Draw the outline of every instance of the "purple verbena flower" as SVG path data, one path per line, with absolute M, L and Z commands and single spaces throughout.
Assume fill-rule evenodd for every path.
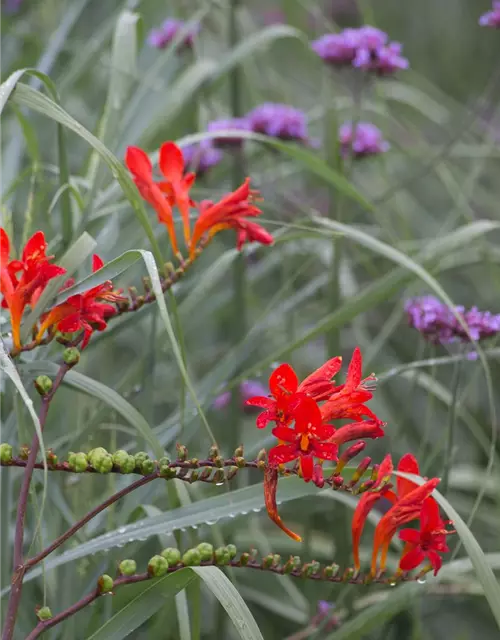
M 207 130 L 212 133 L 215 132 L 227 130 L 233 130 L 250 131 L 251 128 L 248 119 L 244 118 L 228 118 L 213 121 L 208 124 Z M 218 138 L 216 137 L 212 138 L 213 145 L 219 147 L 232 147 L 239 146 L 243 143 L 243 138 L 235 136 L 233 137 L 224 137 Z
M 3 12 L 6 14 L 14 14 L 18 12 L 21 8 L 22 2 L 22 0 L 4 0 L 3 5 Z
M 268 388 L 258 381 L 252 380 L 245 380 L 240 385 L 240 393 L 242 405 L 242 409 L 252 411 L 255 408 L 245 406 L 246 400 L 255 396 L 267 396 L 269 392 Z M 212 404 L 213 409 L 218 410 L 223 409 L 229 405 L 231 400 L 231 391 L 224 391 L 215 398 Z
M 147 41 L 150 46 L 160 49 L 166 48 L 174 39 L 180 30 L 184 28 L 186 23 L 180 20 L 169 18 L 163 22 L 162 27 L 152 29 L 148 35 Z M 179 44 L 179 48 L 192 48 L 194 43 L 194 39 L 199 30 L 199 25 L 194 25 L 186 33 L 184 37 Z
M 500 0 L 493 0 L 492 5 L 492 10 L 482 15 L 479 20 L 479 26 L 485 26 L 495 28 L 500 28 Z
M 401 69 L 408 69 L 409 61 L 401 55 L 402 45 L 396 42 L 388 42 L 388 37 L 386 33 L 372 26 L 366 25 L 356 29 L 346 29 L 339 33 L 324 35 L 312 43 L 312 48 L 325 62 L 337 66 L 351 65 L 357 68 L 372 71 L 381 75 L 389 75 Z
M 429 295 L 410 299 L 406 302 L 405 306 L 410 326 L 418 330 L 426 339 L 435 344 L 468 343 L 470 339 L 448 306 L 433 296 Z M 467 311 L 464 306 L 456 306 L 455 310 L 463 319 L 468 326 L 470 335 L 476 342 L 493 336 L 500 333 L 500 314 L 493 314 L 488 311 L 479 311 L 476 306 Z
M 247 116 L 250 129 L 254 132 L 263 134 L 285 140 L 290 140 L 306 142 L 308 138 L 307 119 L 306 114 L 302 111 L 289 105 L 276 103 L 263 103 L 251 111 Z
M 350 122 L 345 122 L 339 129 L 339 141 L 341 146 L 342 154 L 346 156 L 350 154 L 357 156 L 361 156 L 376 155 L 388 151 L 390 147 L 389 143 L 383 139 L 382 133 L 375 125 L 365 122 L 357 122 L 353 135 L 353 124 Z
M 182 148 L 184 160 L 187 170 L 194 171 L 199 177 L 205 173 L 210 169 L 220 163 L 223 157 L 223 152 L 211 145 L 210 141 L 206 140 L 198 144 L 192 144 Z

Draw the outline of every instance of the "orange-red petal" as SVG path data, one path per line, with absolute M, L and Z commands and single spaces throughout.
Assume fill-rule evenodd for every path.
M 281 518 L 278 513 L 277 508 L 276 496 L 278 479 L 278 472 L 276 468 L 268 466 L 265 471 L 264 476 L 264 495 L 267 512 L 271 520 L 283 531 L 290 537 L 297 542 L 301 542 L 301 537 L 296 534 L 285 526 Z

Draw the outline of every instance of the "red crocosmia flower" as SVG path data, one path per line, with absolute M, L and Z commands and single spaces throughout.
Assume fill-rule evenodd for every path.
M 10 313 L 14 348 L 21 349 L 20 326 L 23 313 L 27 305 L 33 308 L 50 279 L 67 273 L 65 269 L 49 262 L 54 257 L 46 255 L 47 244 L 43 232 L 38 230 L 27 242 L 22 253 L 21 260 L 10 260 L 10 242 L 7 234 L 4 229 L 0 229 L 0 291 L 3 295 L 2 307 L 9 309 Z
M 153 179 L 153 171 L 151 162 L 147 154 L 141 148 L 129 146 L 126 151 L 125 162 L 141 195 L 156 211 L 160 222 L 166 225 L 174 252 L 178 253 L 178 246 L 175 232 L 172 206 L 177 205 L 182 217 L 186 244 L 189 245 L 190 234 L 189 217 L 189 208 L 195 204 L 189 197 L 188 192 L 195 179 L 195 173 L 184 174 L 184 162 L 181 150 L 172 142 L 166 142 L 160 147 L 159 166 L 166 180 L 157 183 Z
M 450 552 L 446 542 L 446 536 L 455 532 L 446 530 L 446 526 L 451 521 L 443 521 L 440 516 L 439 506 L 434 498 L 430 497 L 424 500 L 420 515 L 420 530 L 410 529 L 404 529 L 399 532 L 399 538 L 406 543 L 399 565 L 402 571 L 409 571 L 419 566 L 427 558 L 436 576 L 442 565 L 442 557 L 438 554 Z
M 190 246 L 190 252 L 193 256 L 198 243 L 205 234 L 211 237 L 223 229 L 234 228 L 237 233 L 237 248 L 241 249 L 245 241 L 255 241 L 265 244 L 272 244 L 274 240 L 271 234 L 258 224 L 247 219 L 259 216 L 263 212 L 251 203 L 258 197 L 258 192 L 250 189 L 250 179 L 246 178 L 245 182 L 233 192 L 228 194 L 215 204 L 210 201 L 201 201 L 200 206 L 200 212 L 194 228 Z
M 266 510 L 271 520 L 290 537 L 296 541 L 301 542 L 301 537 L 296 534 L 285 526 L 281 518 L 278 513 L 277 508 L 276 496 L 278 479 L 278 471 L 276 467 L 271 466 L 267 466 L 264 475 L 264 494 Z
M 166 180 L 158 185 L 167 196 L 171 204 L 176 204 L 181 214 L 183 223 L 185 242 L 188 247 L 190 244 L 190 206 L 194 206 L 194 203 L 189 196 L 189 191 L 195 180 L 196 174 L 192 172 L 184 174 L 185 167 L 184 162 L 184 158 L 181 149 L 173 142 L 166 142 L 160 147 L 159 160 L 159 167 Z
M 334 419 L 349 419 L 360 420 L 365 416 L 371 418 L 372 420 L 379 421 L 376 415 L 363 404 L 374 396 L 369 388 L 377 380 L 373 374 L 362 380 L 362 357 L 360 349 L 356 347 L 349 365 L 345 384 L 336 387 L 321 408 L 322 417 L 324 422 Z
M 257 417 L 257 428 L 264 428 L 269 421 L 274 421 L 278 424 L 288 425 L 293 419 L 293 405 L 296 401 L 294 394 L 299 393 L 304 394 L 319 402 L 329 397 L 333 392 L 336 386 L 330 379 L 341 369 L 342 357 L 334 357 L 312 373 L 300 385 L 297 375 L 291 366 L 285 363 L 276 368 L 270 376 L 269 385 L 271 393 L 274 399 L 268 397 L 256 396 L 248 399 L 245 405 L 261 407 L 267 409 Z
M 376 575 L 379 553 L 380 555 L 380 569 L 384 571 L 390 543 L 398 528 L 400 526 L 418 518 L 424 502 L 440 482 L 439 478 L 434 478 L 419 486 L 413 481 L 398 477 L 396 493 L 389 489 L 383 481 L 392 467 L 392 462 L 386 458 L 379 469 L 375 491 L 373 489 L 363 495 L 355 510 L 352 526 L 353 542 L 353 550 L 356 569 L 359 569 L 359 542 L 368 514 L 378 499 L 387 498 L 392 504 L 391 508 L 383 515 L 375 529 L 371 568 L 372 575 Z M 405 454 L 401 459 L 398 465 L 398 471 L 419 475 L 419 466 L 413 454 Z
M 298 459 L 302 475 L 305 481 L 309 482 L 313 477 L 314 457 L 324 460 L 337 460 L 338 449 L 337 445 L 327 441 L 332 436 L 334 429 L 329 425 L 322 424 L 320 411 L 315 401 L 310 397 L 303 395 L 298 402 L 294 410 L 295 425 L 293 429 L 285 426 L 277 426 L 271 431 L 281 443 L 277 446 L 270 449 L 267 460 L 272 467 Z
M 55 307 L 42 319 L 42 323 L 37 336 L 37 340 L 41 339 L 45 330 L 52 326 L 64 333 L 72 333 L 83 329 L 84 335 L 82 343 L 82 350 L 86 347 L 94 329 L 101 331 L 107 327 L 106 319 L 115 314 L 116 308 L 110 304 L 101 301 L 118 302 L 126 300 L 120 295 L 120 291 L 113 291 L 112 281 L 107 281 L 83 293 L 70 296 L 67 301 Z M 104 264 L 99 256 L 93 255 L 93 272 L 98 271 Z M 68 288 L 74 284 L 74 279 L 69 279 L 64 288 Z
M 264 428 L 270 421 L 274 421 L 278 424 L 285 426 L 293 420 L 293 409 L 297 401 L 296 395 L 299 385 L 298 377 L 292 367 L 288 364 L 284 363 L 275 369 L 272 373 L 269 379 L 269 387 L 272 398 L 263 396 L 256 396 L 248 399 L 245 404 L 249 406 L 254 406 L 266 409 L 257 418 L 256 424 L 259 429 Z

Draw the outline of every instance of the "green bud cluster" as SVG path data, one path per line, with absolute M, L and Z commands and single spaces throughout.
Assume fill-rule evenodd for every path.
M 213 560 L 214 550 L 213 546 L 209 543 L 203 542 L 198 545 L 196 549 L 198 550 L 202 562 L 207 562 Z
M 160 577 L 166 574 L 169 568 L 169 564 L 167 560 L 163 556 L 159 555 L 155 555 L 149 560 L 148 567 L 148 572 L 150 576 L 155 577 Z
M 118 468 L 120 472 L 126 474 L 134 472 L 136 463 L 135 462 L 135 457 L 129 454 L 123 450 L 117 450 L 112 456 L 113 465 Z
M 126 559 L 121 561 L 118 568 L 120 573 L 125 576 L 130 576 L 136 574 L 137 566 L 135 560 L 131 559 Z
M 81 452 L 70 452 L 68 455 L 68 465 L 73 472 L 82 473 L 88 470 L 89 461 L 88 457 L 85 453 Z
M 179 564 L 181 560 L 181 552 L 176 548 L 170 547 L 165 549 L 161 552 L 161 556 L 167 561 L 169 566 L 173 567 Z
M 113 467 L 113 458 L 111 454 L 107 450 L 102 447 L 97 447 L 89 452 L 87 456 L 90 464 L 97 472 L 104 474 L 110 473 Z
M 182 563 L 187 566 L 196 566 L 200 565 L 202 560 L 200 552 L 198 548 L 193 548 L 187 550 L 182 556 Z
M 79 361 L 80 357 L 80 352 L 76 347 L 71 347 L 65 349 L 63 353 L 63 359 L 66 364 L 72 366 L 76 365 Z
M 13 456 L 13 450 L 12 446 L 6 443 L 2 443 L 1 445 L 0 443 L 0 460 L 2 464 L 8 464 L 12 462 Z

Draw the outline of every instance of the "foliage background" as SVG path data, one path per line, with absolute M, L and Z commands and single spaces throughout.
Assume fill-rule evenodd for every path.
M 376 461 L 390 450 L 395 458 L 409 450 L 418 455 L 426 475 L 442 475 L 447 424 L 456 428 L 448 499 L 470 525 L 493 569 L 499 568 L 498 466 L 486 467 L 499 453 L 492 436 L 497 428 L 481 362 L 466 360 L 458 351 L 425 345 L 406 325 L 402 303 L 408 295 L 429 291 L 429 285 L 406 268 L 419 263 L 432 274 L 454 302 L 499 312 L 498 192 L 500 79 L 496 63 L 500 50 L 499 34 L 477 26 L 478 16 L 489 8 L 487 2 L 460 0 L 325 2 L 240 3 L 241 50 L 228 46 L 229 7 L 221 2 L 144 2 L 24 0 L 19 13 L 2 18 L 2 79 L 17 69 L 34 66 L 53 78 L 63 109 L 95 135 L 121 160 L 127 145 L 136 144 L 152 152 L 166 139 L 179 139 L 205 129 L 208 120 L 230 114 L 229 77 L 241 61 L 241 101 L 245 111 L 265 100 L 289 102 L 309 113 L 311 138 L 324 139 L 325 108 L 334 104 L 339 122 L 354 116 L 349 76 L 329 74 L 308 48 L 307 40 L 325 32 L 325 25 L 375 24 L 403 43 L 412 68 L 394 80 L 366 88 L 359 116 L 379 125 L 393 149 L 383 157 L 354 164 L 349 179 L 355 187 L 354 198 L 341 186 L 334 189 L 323 147 L 308 155 L 249 143 L 244 168 L 263 195 L 266 226 L 277 233 L 276 247 L 246 249 L 247 275 L 243 290 L 233 291 L 233 239 L 217 240 L 176 289 L 176 331 L 198 399 L 226 456 L 242 441 L 248 458 L 272 441 L 254 428 L 254 416 L 230 410 L 215 413 L 210 406 L 221 385 L 249 377 L 266 382 L 273 363 L 287 359 L 304 375 L 326 359 L 325 335 L 336 336 L 346 361 L 357 343 L 365 354 L 365 369 L 381 377 L 373 407 L 388 423 L 386 438 L 367 447 Z M 256 486 L 248 503 L 221 488 L 178 487 L 178 495 L 156 482 L 93 521 L 67 549 L 75 550 L 108 531 L 108 549 L 65 561 L 25 587 L 19 638 L 34 626 L 33 607 L 45 597 L 53 609 L 61 610 L 86 593 L 101 573 L 111 570 L 122 557 L 134 557 L 140 566 L 162 547 L 179 541 L 184 548 L 200 540 L 235 542 L 239 546 L 345 565 L 350 562 L 348 532 L 353 500 L 325 494 L 285 501 L 299 494 L 299 484 L 285 488 L 280 509 L 286 524 L 306 535 L 302 549 L 284 537 L 263 515 L 261 489 Z M 148 449 L 143 427 L 129 407 L 138 409 L 161 446 L 171 453 L 179 440 L 200 458 L 212 442 L 185 388 L 156 306 L 124 319 L 93 339 L 77 372 L 86 375 L 61 390 L 52 408 L 44 443 L 61 453 L 93 447 Z M 309 584 L 240 570 L 230 575 L 254 615 L 265 638 L 286 638 L 307 625 L 320 599 L 334 601 L 346 624 L 334 633 L 317 630 L 316 638 L 452 638 L 497 638 L 498 631 L 468 562 L 455 560 L 442 573 L 442 580 L 389 589 Z M 58 191 L 60 168 L 54 121 L 15 100 L 3 112 L 3 216 L 18 245 L 35 229 L 43 228 L 58 256 L 63 252 L 64 199 Z M 65 141 L 72 183 L 73 240 L 87 230 L 105 261 L 131 249 L 151 249 L 137 216 L 107 169 L 84 139 L 66 130 Z M 129 636 L 136 638 L 190 637 L 182 623 L 189 600 L 192 637 L 237 637 L 235 630 L 209 592 L 191 584 L 186 595 L 161 602 Z M 47 542 L 128 479 L 119 477 L 60 477 L 50 475 L 41 536 Z M 124 8 L 141 13 L 143 34 L 169 16 L 204 18 L 194 55 L 150 49 L 139 34 L 137 60 L 134 55 L 135 27 L 127 24 L 112 50 L 113 33 Z M 88 638 L 140 591 L 130 587 L 73 618 L 51 634 L 53 638 Z M 9 583 L 11 543 L 19 474 L 2 470 L 2 588 Z M 343 241 L 342 300 L 334 306 L 327 289 L 332 257 L 332 229 L 319 221 L 318 215 L 336 216 L 337 204 L 348 229 Z M 20 399 L 4 394 L 2 441 L 29 442 L 32 425 Z M 195 199 L 219 196 L 231 187 L 233 159 L 229 157 L 196 186 Z M 59 352 L 56 345 L 23 356 L 20 370 L 27 387 Z M 485 351 L 495 391 L 499 384 L 498 351 L 491 343 Z M 116 281 L 120 284 L 139 284 L 145 269 L 137 263 Z M 266 24 L 273 9 L 281 10 L 293 31 Z M 164 257 L 169 257 L 166 235 L 147 211 Z M 241 491 L 262 479 L 250 474 L 229 488 Z M 76 255 L 79 277 L 89 272 L 89 259 Z M 39 79 L 26 76 L 21 80 L 43 92 Z M 486 489 L 478 509 L 472 509 L 480 487 Z M 119 528 L 140 521 L 140 533 Z M 462 374 L 456 389 L 457 359 Z M 180 517 L 190 513 L 189 528 Z

